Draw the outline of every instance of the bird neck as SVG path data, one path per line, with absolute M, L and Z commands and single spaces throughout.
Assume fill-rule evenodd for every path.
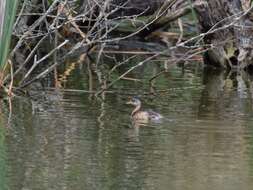
M 131 116 L 135 115 L 139 110 L 140 112 L 141 106 L 141 104 L 139 104 L 139 106 L 138 104 L 132 112 Z

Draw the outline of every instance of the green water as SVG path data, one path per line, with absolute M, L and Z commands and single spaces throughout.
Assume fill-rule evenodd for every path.
M 119 81 L 112 89 L 114 93 L 104 93 L 104 99 L 96 99 L 86 92 L 66 90 L 44 90 L 32 92 L 33 98 L 18 97 L 12 101 L 12 115 L 9 116 L 8 100 L 1 100 L 0 161 L 0 180 L 2 189 L 17 190 L 64 190 L 161 190 L 225 190 L 252 189 L 253 183 L 253 108 L 250 77 L 241 75 L 227 74 L 223 72 L 204 70 L 201 65 L 194 63 L 183 69 L 176 66 L 170 67 L 168 72 L 157 78 L 154 83 L 156 89 L 151 89 L 147 77 L 158 73 L 163 65 L 151 62 L 144 68 L 139 68 L 127 77 L 139 78 L 143 82 L 135 82 L 127 80 Z M 130 115 L 132 108 L 124 104 L 129 96 L 134 94 L 140 96 L 143 102 L 144 109 L 152 108 L 162 114 L 165 118 L 163 122 L 140 127 L 131 125 Z M 95 89 L 98 85 L 96 76 L 90 81 L 85 66 L 77 66 L 62 85 L 66 89 Z M 119 73 L 125 72 L 123 68 Z M 116 73 L 111 80 L 116 78 Z

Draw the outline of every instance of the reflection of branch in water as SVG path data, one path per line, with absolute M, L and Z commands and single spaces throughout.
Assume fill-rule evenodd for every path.
M 68 76 L 70 76 L 71 72 L 75 69 L 77 65 L 79 65 L 85 61 L 87 57 L 87 56 L 86 52 L 85 54 L 81 54 L 79 57 L 79 59 L 75 62 L 73 62 L 69 64 L 68 65 L 67 69 L 65 70 L 63 74 L 60 75 L 58 80 L 59 84 L 59 87 L 62 87 L 63 86 L 62 83 L 65 83 L 67 79 Z
M 7 126 L 10 127 L 12 115 L 12 101 L 11 97 L 8 97 L 8 101 L 9 109 L 8 119 Z
M 246 82 L 247 80 L 249 91 L 249 92 L 251 99 L 251 106 L 253 111 L 253 75 L 246 72 L 243 72 L 242 78 L 243 77 Z
M 3 99 L 0 99 L 0 122 L 3 126 L 7 128 L 11 127 L 11 122 L 13 119 L 17 119 L 13 113 L 12 97 L 7 97 Z M 16 118 L 13 118 L 14 117 Z
M 152 82 L 162 74 L 165 73 L 165 70 L 163 70 L 159 72 L 153 76 L 149 79 L 149 82 Z
M 150 94 L 156 95 L 154 94 L 156 94 L 155 89 L 155 79 L 165 72 L 165 70 L 161 70 L 163 71 L 159 71 L 158 73 L 154 73 L 156 74 L 152 76 L 149 80 L 150 90 Z
M 166 60 L 164 64 L 164 69 L 159 72 L 151 77 L 149 80 L 150 84 L 150 93 L 153 94 L 155 93 L 154 82 L 155 78 L 156 79 L 166 72 L 168 72 L 169 66 L 172 67 L 172 66 L 181 62 L 183 62 L 182 72 L 184 72 L 184 67 L 188 62 L 189 64 L 188 60 L 195 56 L 204 52 L 208 50 L 209 49 L 193 49 L 195 50 L 190 50 L 185 53 L 181 58 L 174 58 L 175 62 L 171 62 L 173 61 L 173 59 L 169 60 Z M 170 63 L 172 64 L 169 64 Z
M 100 95 L 102 92 L 106 90 L 112 86 L 118 81 L 122 79 L 124 77 L 129 73 L 139 67 L 151 60 L 159 55 L 160 54 L 156 54 L 152 56 L 151 56 L 140 62 L 136 65 L 132 67 L 121 75 L 116 79 L 107 85 L 107 88 L 101 88 L 96 94 L 96 96 Z
M 104 125 L 103 117 L 104 117 L 106 112 L 105 109 L 105 101 L 106 95 L 105 97 L 106 93 L 104 91 L 101 95 L 102 100 L 100 109 L 101 111 L 101 112 L 97 120 L 98 120 L 99 124 L 99 128 L 101 129 L 105 128 L 103 127 Z M 104 85 L 106 85 L 106 82 L 104 82 Z
M 103 119 L 106 113 L 105 108 L 105 93 L 106 92 L 102 93 L 101 97 L 102 97 L 101 105 L 100 107 L 100 111 L 101 111 L 99 116 L 98 116 L 97 120 L 99 124 L 98 137 L 99 145 L 102 141 L 102 137 L 103 133 L 102 133 L 104 129 L 104 123 Z
M 150 85 L 149 83 L 150 87 L 150 94 L 155 95 L 156 95 L 155 84 L 154 86 L 154 81 L 150 81 Z
M 88 77 L 88 81 L 89 79 L 88 83 L 89 87 L 89 91 L 92 92 L 93 91 L 93 76 L 91 68 L 91 64 L 90 66 L 91 63 L 89 59 L 87 59 L 87 63 Z M 90 92 L 89 99 L 91 99 L 93 95 L 92 93 L 91 94 Z
M 97 121 L 98 119 L 99 124 L 99 128 L 101 129 L 105 128 L 103 127 L 104 125 L 103 117 L 104 117 L 106 112 L 105 111 L 105 103 L 103 100 L 101 103 L 100 109 L 101 111 L 100 116 L 99 114 Z
M 247 73 L 245 71 L 231 70 L 227 72 L 223 70 L 217 70 L 209 68 L 205 68 L 203 74 L 204 78 L 203 81 L 204 87 L 200 101 L 199 109 L 198 114 L 199 117 L 207 117 L 205 116 L 217 118 L 218 117 L 222 118 L 231 116 L 230 110 L 234 110 L 232 112 L 234 118 L 240 117 L 240 114 L 244 114 L 245 106 L 242 99 L 249 98 L 248 82 L 250 82 L 247 77 Z
M 60 83 L 58 79 L 58 73 L 57 68 L 54 68 L 54 88 L 58 88 L 61 87 Z

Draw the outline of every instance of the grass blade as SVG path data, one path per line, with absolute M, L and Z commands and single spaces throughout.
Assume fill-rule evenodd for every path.
M 6 61 L 9 51 L 9 46 L 13 28 L 13 24 L 16 14 L 16 10 L 18 2 L 18 0 L 0 0 L 0 73 L 6 63 Z

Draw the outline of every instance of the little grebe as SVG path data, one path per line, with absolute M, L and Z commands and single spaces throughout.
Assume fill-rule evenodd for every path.
M 138 98 L 132 97 L 134 98 L 130 98 L 132 99 L 126 103 L 128 104 L 136 106 L 134 107 L 136 108 L 132 111 L 131 116 L 133 119 L 134 120 L 145 122 L 148 122 L 149 120 L 154 121 L 158 121 L 162 119 L 163 118 L 160 114 L 150 110 L 148 111 L 141 111 L 141 102 Z

